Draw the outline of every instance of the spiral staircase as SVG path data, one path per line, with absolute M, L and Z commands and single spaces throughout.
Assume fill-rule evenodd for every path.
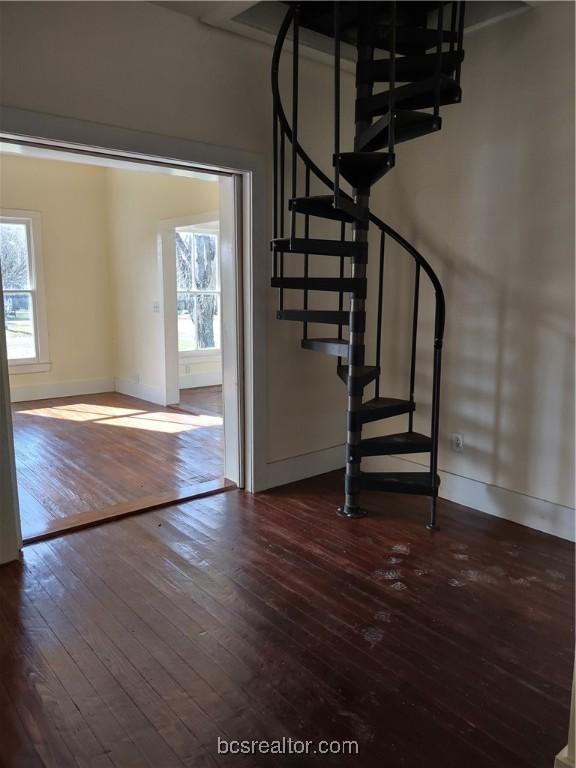
M 289 2 L 275 45 L 272 69 L 274 116 L 274 223 L 272 287 L 278 289 L 278 319 L 302 323 L 302 348 L 337 357 L 336 374 L 347 386 L 347 421 L 345 499 L 338 513 L 352 519 L 367 514 L 361 505 L 362 490 L 415 494 L 431 497 L 428 529 L 437 528 L 436 502 L 440 480 L 437 473 L 442 344 L 445 318 L 445 300 L 439 279 L 427 260 L 403 237 L 369 211 L 371 188 L 395 166 L 395 144 L 410 141 L 442 129 L 441 107 L 461 101 L 460 72 L 463 56 L 464 2 Z M 304 29 L 330 38 L 334 60 L 334 134 L 333 175 L 321 170 L 298 142 L 300 30 Z M 406 399 L 383 396 L 380 391 L 385 250 L 387 238 L 395 241 L 414 264 L 410 365 Z M 427 435 L 413 430 L 421 275 L 430 281 L 435 297 L 430 429 Z M 342 43 L 356 49 L 356 95 L 353 151 L 343 151 L 340 145 Z M 369 245 L 368 235 L 371 225 L 379 232 L 378 285 L 374 359 L 367 358 L 366 347 Z M 428 453 L 429 468 L 422 472 L 362 472 L 363 457 Z M 279 86 L 280 61 L 291 31 L 292 119 L 286 116 Z M 363 439 L 363 425 L 406 414 L 407 431 Z M 314 258 L 328 255 L 338 260 L 338 276 L 310 276 Z M 324 220 L 337 227 L 338 236 L 330 240 L 310 237 L 311 220 Z M 334 308 L 318 307 L 318 291 L 333 294 Z M 286 293 L 299 291 L 301 308 L 286 308 Z M 302 254 L 303 275 L 294 276 L 295 254 Z M 311 195 L 311 187 L 320 183 L 327 188 L 327 194 Z M 311 325 L 332 328 L 332 332 L 311 333 Z M 375 90 L 384 83 L 387 90 Z M 373 384 L 373 392 L 365 392 Z

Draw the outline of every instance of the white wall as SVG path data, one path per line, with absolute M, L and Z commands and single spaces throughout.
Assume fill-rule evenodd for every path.
M 109 269 L 106 188 L 106 169 L 87 165 L 2 154 L 0 158 L 0 204 L 2 208 L 38 211 L 41 217 L 49 350 L 51 369 L 46 373 L 20 373 L 10 376 L 12 399 L 18 400 L 110 390 L 113 384 L 112 313 L 110 276 Z
M 463 503 L 501 513 L 561 535 L 573 535 L 574 447 L 574 4 L 547 1 L 520 15 L 466 36 L 462 75 L 463 103 L 446 109 L 443 132 L 398 146 L 397 167 L 379 191 L 381 215 L 410 239 L 433 264 L 446 290 L 447 316 L 442 399 L 440 467 L 450 474 L 444 477 L 443 489 Z M 409 344 L 406 333 L 393 331 L 385 349 L 391 393 L 406 391 Z M 412 273 L 392 258 L 391 291 L 387 294 L 389 311 L 409 319 Z M 431 376 L 431 344 L 419 348 L 417 394 L 420 407 L 415 428 L 426 430 Z M 461 454 L 450 450 L 450 433 L 463 432 L 466 447 Z M 422 308 L 429 341 L 432 321 L 430 294 Z
M 108 173 L 108 187 L 111 257 L 114 291 L 115 320 L 114 329 L 116 388 L 120 391 L 156 402 L 162 402 L 163 372 L 163 315 L 154 309 L 155 304 L 161 307 L 162 287 L 159 263 L 159 234 L 162 222 L 217 211 L 219 207 L 218 183 L 183 177 L 110 169 Z M 188 361 L 191 374 L 204 375 L 217 374 L 220 367 L 219 360 L 198 362 Z
M 266 155 L 271 179 L 272 105 L 270 86 L 271 47 L 206 26 L 175 12 L 145 2 L 84 3 L 3 3 L 1 43 L 2 103 L 15 107 L 253 151 Z M 268 457 L 272 462 L 341 444 L 345 439 L 344 388 L 334 374 L 335 362 L 300 349 L 298 330 L 290 324 L 275 321 L 275 294 L 270 290 L 268 333 Z M 330 173 L 332 163 L 330 143 L 325 137 L 332 135 L 332 71 L 326 66 L 305 60 L 300 64 L 303 87 L 302 115 L 309 115 L 302 127 L 302 138 L 311 155 Z M 353 115 L 353 77 L 343 76 L 344 119 L 348 124 L 348 137 Z M 271 183 L 267 200 L 257 200 L 258 206 L 267 206 L 271 222 Z M 268 258 L 260 267 L 269 271 Z

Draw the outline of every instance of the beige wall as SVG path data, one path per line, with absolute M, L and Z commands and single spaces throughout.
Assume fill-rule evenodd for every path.
M 271 47 L 202 24 L 193 19 L 146 2 L 80 3 L 2 3 L 1 102 L 10 106 L 253 151 L 266 155 L 271 181 L 272 103 L 270 88 Z M 335 377 L 335 361 L 299 349 L 298 328 L 275 321 L 275 293 L 270 290 L 268 322 L 268 456 L 273 461 L 344 443 L 345 438 L 344 387 Z M 330 142 L 325 138 L 332 135 L 332 71 L 324 65 L 304 60 L 301 64 L 302 91 L 301 114 L 309 117 L 301 126 L 302 141 L 323 168 L 331 173 L 332 162 Z M 343 75 L 343 117 L 348 126 L 348 147 L 353 113 L 353 77 Z M 271 222 L 271 182 L 267 199 L 257 203 L 268 207 Z M 261 269 L 270 269 L 268 257 Z
M 79 392 L 89 382 L 101 382 L 103 387 L 112 382 L 113 368 L 111 302 L 107 236 L 106 169 L 71 163 L 3 155 L 0 159 L 0 204 L 2 208 L 39 211 L 42 218 L 42 252 L 44 263 L 50 368 L 48 373 L 11 375 L 10 379 L 13 395 L 20 397 L 44 391 L 49 394 L 76 387 Z
M 219 211 L 218 183 L 146 172 L 109 169 L 108 174 L 108 190 L 110 210 L 110 233 L 115 315 L 114 333 L 116 378 L 120 390 L 157 401 L 163 381 L 163 315 L 154 311 L 154 302 L 162 303 L 158 239 L 162 222 Z M 217 363 L 195 365 L 197 372 L 211 372 Z
M 455 474 L 562 505 L 573 505 L 574 417 L 574 4 L 547 1 L 518 16 L 465 36 L 466 56 L 462 71 L 463 103 L 446 109 L 443 132 L 398 147 L 397 167 L 379 191 L 381 216 L 407 236 L 435 266 L 445 288 L 448 314 L 444 360 L 440 467 Z M 388 307 L 405 319 L 410 309 L 410 273 L 394 261 Z M 401 391 L 409 347 L 404 331 L 386 347 L 391 389 Z M 418 400 L 425 405 L 429 400 L 431 345 L 419 350 Z M 449 443 L 451 432 L 463 432 L 466 446 L 462 454 L 451 451 Z M 424 303 L 424 322 L 431 328 L 430 300 Z M 415 426 L 426 429 L 426 422 L 420 417 Z

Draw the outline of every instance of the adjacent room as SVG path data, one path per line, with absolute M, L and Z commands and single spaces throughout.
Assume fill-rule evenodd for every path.
M 27 540 L 55 530 L 144 508 L 169 499 L 196 495 L 224 478 L 219 240 L 219 176 L 4 144 L 0 158 L 0 252 L 18 483 L 23 535 Z M 177 328 L 177 357 L 166 358 L 165 335 Z M 167 393 L 166 378 L 177 379 L 177 392 Z M 169 306 L 163 297 L 173 294 Z

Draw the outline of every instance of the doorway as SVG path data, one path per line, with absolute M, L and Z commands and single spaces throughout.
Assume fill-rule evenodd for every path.
M 188 215 L 186 224 L 174 229 L 174 238 L 187 248 L 193 281 L 189 286 L 173 284 L 174 294 L 166 304 L 167 286 L 155 252 L 154 216 L 136 196 L 162 178 L 185 186 L 185 180 L 205 181 L 206 174 L 154 166 L 119 159 L 105 160 L 95 155 L 11 144 L 2 171 L 16 163 L 27 164 L 29 177 L 42 178 L 38 166 L 50 167 L 52 198 L 65 187 L 53 181 L 59 163 L 69 172 L 89 169 L 88 176 L 110 171 L 113 177 L 102 186 L 113 192 L 106 204 L 113 246 L 112 290 L 117 306 L 100 314 L 115 316 L 115 369 L 98 377 L 77 376 L 60 381 L 54 373 L 74 363 L 74 342 L 60 343 L 59 334 L 71 328 L 92 357 L 99 355 L 97 335 L 91 341 L 79 330 L 92 310 L 85 302 L 99 290 L 94 275 L 90 271 L 83 299 L 72 275 L 61 297 L 51 295 L 59 281 L 54 275 L 55 251 L 40 234 L 42 223 L 47 234 L 54 230 L 54 222 L 35 199 L 29 207 L 39 221 L 26 256 L 30 276 L 46 273 L 45 284 L 12 285 L 7 270 L 3 270 L 5 318 L 8 322 L 8 347 L 18 482 L 24 542 L 33 541 L 94 523 L 242 484 L 243 426 L 239 418 L 242 411 L 238 389 L 228 394 L 226 441 L 223 426 L 225 380 L 232 381 L 238 376 L 237 362 L 242 359 L 242 335 L 237 315 L 229 316 L 228 366 L 233 366 L 226 378 L 222 351 L 223 299 L 232 286 L 231 312 L 237 311 L 237 277 L 240 271 L 237 232 L 229 239 L 227 263 L 220 263 L 220 224 L 211 211 L 207 220 L 213 231 L 199 232 Z M 188 385 L 194 362 L 185 359 L 171 374 L 178 381 L 183 366 L 182 398 L 169 398 L 165 372 L 167 339 L 174 343 L 168 304 L 175 309 L 176 346 L 186 347 L 185 351 L 214 356 L 209 362 L 219 364 L 219 383 L 196 378 L 194 383 L 220 388 L 219 409 L 213 391 L 211 407 L 185 404 L 204 387 Z M 14 360 L 14 349 L 22 359 L 24 346 L 13 341 L 25 333 L 25 313 L 38 338 L 46 337 L 46 345 L 38 345 L 34 359 Z M 3 184 L 2 210 L 13 252 L 14 227 L 25 214 L 12 208 L 9 185 Z M 72 222 L 80 196 L 71 195 L 67 203 Z M 146 266 L 147 227 L 152 234 L 152 259 Z M 43 306 L 47 320 L 39 332 L 37 307 Z M 215 271 L 207 276 L 209 260 L 214 261 Z M 85 216 L 78 216 L 87 237 Z M 219 174 L 212 174 L 212 183 L 218 187 Z M 66 312 L 68 303 L 77 307 L 72 314 Z M 43 258 L 30 261 L 32 250 Z M 59 313 L 57 323 L 50 327 L 50 320 Z M 235 447 L 226 454 L 227 442 Z M 162 191 L 154 196 L 166 200 Z

